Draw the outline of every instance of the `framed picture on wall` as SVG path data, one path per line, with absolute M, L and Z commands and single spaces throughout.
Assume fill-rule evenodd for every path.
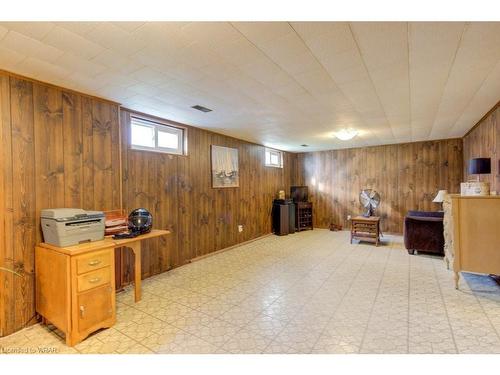
M 238 154 L 238 149 L 213 145 L 211 147 L 211 159 L 212 181 L 212 187 L 214 188 L 239 187 L 239 177 Z

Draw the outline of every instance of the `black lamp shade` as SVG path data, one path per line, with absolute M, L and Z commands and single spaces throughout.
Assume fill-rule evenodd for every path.
M 490 174 L 491 172 L 491 159 L 489 158 L 475 158 L 469 160 L 468 170 L 469 174 Z

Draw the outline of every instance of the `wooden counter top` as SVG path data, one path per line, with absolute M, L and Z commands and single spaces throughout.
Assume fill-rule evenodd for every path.
M 132 238 L 120 239 L 113 239 L 112 236 L 106 236 L 103 240 L 84 243 L 65 247 L 60 247 L 45 243 L 40 243 L 39 246 L 69 255 L 75 255 L 112 247 L 115 248 L 122 247 L 135 242 L 170 234 L 170 231 L 166 230 L 153 229 L 149 233 Z
M 449 194 L 451 198 L 470 199 L 500 199 L 500 195 L 469 195 L 453 194 Z

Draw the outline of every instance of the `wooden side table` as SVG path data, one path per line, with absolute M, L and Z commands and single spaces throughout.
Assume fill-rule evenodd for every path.
M 352 240 L 355 239 L 371 241 L 375 242 L 375 245 L 378 246 L 380 239 L 381 232 L 380 229 L 380 217 L 376 216 L 365 217 L 363 216 L 356 216 L 351 219 L 351 233 L 350 242 L 352 245 Z
M 135 278 L 134 282 L 135 294 L 135 302 L 139 302 L 141 299 L 141 241 L 148 239 L 170 234 L 170 231 L 166 230 L 161 230 L 153 229 L 152 231 L 146 234 L 141 235 L 134 238 L 118 239 L 112 239 L 112 235 L 110 238 L 114 243 L 114 248 L 125 247 L 130 248 L 134 255 L 134 274 Z

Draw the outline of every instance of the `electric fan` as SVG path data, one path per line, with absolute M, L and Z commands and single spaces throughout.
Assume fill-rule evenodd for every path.
M 363 216 L 368 217 L 372 216 L 375 209 L 379 206 L 380 202 L 380 196 L 375 190 L 369 189 L 364 189 L 360 192 L 359 199 L 359 200 L 362 205 L 366 210 L 363 215 Z

